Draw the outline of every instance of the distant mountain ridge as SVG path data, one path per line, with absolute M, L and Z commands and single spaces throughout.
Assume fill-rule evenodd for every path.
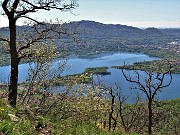
M 164 34 L 158 29 L 154 28 L 148 28 L 144 30 L 139 28 L 125 25 L 117 24 L 105 24 L 93 21 L 89 21 L 84 20 L 77 22 L 71 22 L 73 23 L 77 23 L 82 27 L 80 28 L 87 30 L 85 31 L 89 31 L 89 34 L 96 37 L 98 35 L 100 37 L 114 37 L 123 36 L 127 37 L 132 36 L 137 37 L 147 35 L 153 35 L 157 36 L 162 35 Z
M 138 52 L 148 54 L 153 51 L 158 52 L 163 48 L 167 49 L 167 45 L 170 43 L 180 43 L 180 29 L 173 28 L 175 29 L 161 29 L 153 28 L 142 29 L 130 26 L 118 24 L 105 24 L 93 21 L 81 20 L 83 21 L 72 22 L 63 24 L 61 28 L 63 27 L 68 28 L 71 32 L 74 26 L 77 34 L 73 37 L 78 37 L 77 41 L 81 42 L 72 42 L 72 38 L 66 35 L 62 35 L 55 37 L 54 43 L 57 47 L 57 52 L 63 52 L 68 55 L 73 54 L 81 56 L 94 54 L 102 52 L 107 52 L 111 51 L 113 52 L 117 51 L 126 52 Z M 32 26 L 17 26 L 17 31 L 20 33 L 26 32 L 28 33 L 32 30 Z M 3 27 L 5 28 L 0 28 L 0 36 L 9 37 L 9 31 L 7 27 Z M 170 46 L 171 50 L 173 50 L 173 56 L 176 51 L 175 47 Z M 37 34 L 31 33 L 32 36 L 36 37 Z M 25 37 L 19 37 L 21 41 Z M 47 24 L 47 28 L 50 24 Z M 26 39 L 26 34 L 24 34 Z M 1 46 L 3 44 L 0 44 L 0 48 Z M 153 56 L 158 56 L 154 54 Z M 52 33 L 47 33 L 50 34 Z
M 78 25 L 80 33 L 81 34 L 77 35 L 83 38 L 91 38 L 89 39 L 96 38 L 94 39 L 101 38 L 113 38 L 132 39 L 138 39 L 151 40 L 151 38 L 161 38 L 165 39 L 167 38 L 174 39 L 180 37 L 180 29 L 162 29 L 152 28 L 142 29 L 135 27 L 125 25 L 117 24 L 105 24 L 93 21 L 83 20 L 81 21 L 79 21 L 67 23 L 65 24 L 70 27 L 74 25 Z M 9 31 L 7 27 L 2 27 L 4 28 L 0 28 L 0 35 L 4 35 L 6 37 L 10 36 L 9 35 Z M 22 32 L 31 28 L 31 26 L 17 26 L 18 31 L 22 31 Z
M 88 32 L 96 34 L 102 34 L 98 36 L 103 36 L 107 34 L 111 34 L 108 36 L 123 36 L 125 34 L 129 35 L 136 34 L 140 35 L 145 34 L 159 34 L 159 35 L 163 34 L 159 29 L 153 28 L 148 28 L 144 30 L 142 29 L 131 26 L 124 25 L 118 24 L 105 24 L 93 21 L 81 20 L 83 21 L 74 22 L 70 22 L 70 24 L 78 23 L 81 28 L 79 29 L 86 31 L 88 34 Z M 3 27 L 1 29 L 0 27 L 0 32 L 1 36 L 3 34 L 8 35 L 8 27 Z M 17 26 L 17 29 L 21 29 L 21 30 L 29 28 L 30 27 L 25 25 L 23 26 Z

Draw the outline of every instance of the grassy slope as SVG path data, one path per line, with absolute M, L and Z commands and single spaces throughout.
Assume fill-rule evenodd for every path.
M 108 130 L 104 129 L 98 128 L 96 124 L 92 124 L 95 122 L 81 121 L 79 121 L 75 122 L 74 120 L 70 118 L 66 118 L 59 120 L 55 117 L 52 116 L 54 115 L 37 115 L 34 111 L 33 113 L 33 108 L 28 108 L 28 106 L 26 106 L 18 105 L 17 108 L 12 108 L 8 106 L 7 99 L 0 99 L 0 134 L 17 135 L 21 135 L 21 134 L 25 135 L 44 134 L 46 133 L 68 135 L 72 134 L 73 135 L 80 135 L 78 134 L 85 135 L 116 135 L 120 134 L 125 135 L 136 135 L 136 133 L 126 134 L 125 133 L 121 131 L 109 132 Z M 158 107 L 160 109 L 165 111 L 167 110 L 171 110 L 172 114 L 176 113 L 179 114 L 180 112 L 180 99 L 174 99 L 176 100 L 171 100 L 163 101 L 159 102 Z M 171 118 L 173 123 L 174 121 L 177 125 L 178 128 L 180 125 L 178 125 L 179 121 L 179 115 L 174 116 L 173 114 Z M 166 129 L 162 129 L 161 133 L 168 132 L 166 131 L 168 127 L 164 128 Z M 42 128 L 37 128 L 38 124 L 40 124 Z
M 69 134 L 76 135 L 80 135 L 78 134 L 85 135 L 95 135 L 93 134 L 100 135 L 113 135 L 121 133 L 119 132 L 110 132 L 103 130 L 102 130 L 95 125 L 92 124 L 87 122 L 76 123 L 72 123 L 72 121 L 68 120 L 64 120 L 57 122 L 58 121 L 52 119 L 52 116 L 48 117 L 49 116 L 44 116 L 36 115 L 30 108 L 28 111 L 27 107 L 17 106 L 17 108 L 11 108 L 8 104 L 6 99 L 0 99 L 0 134 L 15 135 L 28 135 L 45 134 L 49 133 L 50 134 L 54 134 L 71 135 Z M 41 129 L 38 129 L 37 126 L 40 122 L 42 125 Z M 63 129 L 63 132 L 62 129 L 60 133 L 59 128 Z M 128 134 L 122 133 L 122 135 L 126 135 Z M 53 121 L 55 122 L 53 124 L 52 120 Z M 130 135 L 134 135 L 136 134 L 132 134 Z

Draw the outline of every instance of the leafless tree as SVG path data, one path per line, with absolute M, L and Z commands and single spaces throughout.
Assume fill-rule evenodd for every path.
M 151 70 L 145 71 L 144 72 L 146 76 L 145 79 L 142 79 L 139 72 L 134 70 L 135 75 L 136 73 L 136 78 L 132 78 L 131 76 L 126 73 L 124 69 L 122 69 L 122 72 L 124 76 L 127 81 L 132 83 L 136 85 L 133 89 L 137 89 L 143 92 L 146 96 L 148 100 L 148 134 L 151 135 L 152 133 L 152 129 L 153 123 L 152 118 L 153 120 L 153 112 L 152 108 L 153 104 L 153 100 L 154 100 L 158 92 L 161 92 L 162 90 L 170 85 L 172 81 L 172 64 L 169 62 L 162 62 L 162 65 L 161 63 L 158 65 L 154 65 Z M 167 79 L 169 75 L 169 79 L 169 80 L 165 82 L 165 77 L 167 77 Z M 163 65 L 168 65 L 168 67 L 166 66 Z M 165 69 L 162 67 L 166 67 Z
M 55 29 L 55 27 L 46 27 L 45 23 L 43 23 L 37 20 L 30 17 L 29 14 L 39 12 L 37 11 L 44 10 L 49 11 L 53 9 L 54 9 L 62 11 L 71 11 L 71 9 L 73 9 L 78 6 L 75 0 L 69 3 L 63 0 L 3 0 L 2 3 L 2 7 L 4 11 L 3 15 L 7 16 L 7 17 L 9 21 L 9 31 L 10 31 L 9 35 L 9 39 L 7 38 L 1 38 L 0 37 L 1 41 L 7 42 L 9 45 L 10 54 L 11 60 L 11 71 L 9 89 L 9 94 L 8 98 L 10 105 L 14 107 L 16 106 L 17 94 L 18 71 L 18 65 L 22 58 L 23 58 L 29 55 L 21 52 L 24 52 L 22 51 L 28 48 L 33 44 L 46 38 L 50 38 L 51 35 L 48 33 L 54 32 L 52 31 L 59 32 L 59 29 Z M 39 27 L 35 27 L 36 33 L 36 35 L 31 37 L 31 40 L 27 40 L 26 44 L 24 44 L 20 47 L 18 47 L 17 38 L 17 31 L 16 22 L 21 18 L 23 18 L 28 19 L 38 24 L 40 24 L 44 26 L 43 28 Z

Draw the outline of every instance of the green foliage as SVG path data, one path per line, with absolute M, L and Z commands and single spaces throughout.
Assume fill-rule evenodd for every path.
M 65 129 L 63 133 L 61 134 L 64 135 L 70 135 L 68 134 L 77 135 L 116 135 L 120 134 L 123 135 L 127 135 L 127 134 L 120 132 L 114 131 L 116 132 L 111 132 L 104 130 L 100 129 L 96 126 L 92 124 L 85 122 L 81 122 L 83 123 L 78 123 L 73 127 L 70 129 Z M 138 135 L 136 134 L 130 134 L 133 135 Z
M 111 73 L 107 71 L 108 67 L 98 67 L 94 68 L 86 68 L 84 72 L 79 74 L 70 75 L 64 76 L 61 77 L 61 76 L 58 77 L 54 83 L 54 85 L 59 86 L 70 85 L 72 86 L 76 84 L 87 83 L 92 83 L 93 79 L 93 75 L 96 75 L 94 74 L 99 75 L 97 74 L 106 75 L 110 75 Z
M 110 102 L 104 98 L 98 98 L 98 93 L 99 95 L 100 90 L 96 89 L 92 89 L 92 87 L 82 85 L 82 86 L 64 99 L 62 100 L 61 95 L 56 95 L 57 103 L 50 109 L 48 113 L 44 115 L 45 114 L 36 113 L 36 106 L 29 108 L 25 108 L 21 104 L 21 106 L 17 105 L 17 108 L 12 108 L 6 104 L 9 103 L 4 99 L 0 99 L 0 133 L 11 135 L 25 135 L 40 134 L 42 131 L 35 130 L 36 123 L 44 123 L 48 126 L 43 130 L 60 135 L 70 135 L 68 134 L 77 135 L 79 134 L 84 135 L 120 135 L 118 134 L 125 135 L 139 135 L 136 133 L 125 133 L 120 126 L 114 131 L 110 131 L 106 128 L 104 129 L 101 122 L 104 120 L 109 120 L 104 118 L 105 112 L 108 116 L 110 108 Z M 173 100 L 168 100 L 156 102 L 154 104 L 156 107 L 154 114 L 154 117 L 156 121 L 154 128 L 157 130 L 154 130 L 155 134 L 162 134 L 173 135 L 178 133 L 180 126 L 180 109 L 180 99 Z M 125 113 L 129 114 L 129 109 L 134 110 L 134 113 L 147 103 L 142 103 L 137 106 L 133 104 L 129 105 L 128 103 L 123 105 Z M 47 103 L 51 105 L 55 99 L 53 100 L 48 100 Z M 12 120 L 12 116 L 16 116 L 14 120 Z M 114 105 L 118 106 L 118 102 Z M 52 99 L 52 97 L 49 98 Z
M 0 124 L 0 133 L 7 134 L 13 134 L 13 126 L 11 122 L 7 121 L 2 121 Z
M 11 64 L 10 63 L 10 56 L 8 54 L 2 53 L 0 55 L 0 65 L 3 66 Z
M 161 113 L 162 114 L 164 115 L 160 117 L 163 117 L 163 125 L 160 121 L 159 125 L 160 127 L 159 126 L 159 131 L 161 134 L 165 134 L 169 135 L 178 134 L 180 133 L 180 100 L 179 98 L 174 100 L 169 100 L 161 101 L 157 103 L 156 102 L 157 108 Z
M 3 99 L 3 101 L 1 98 L 0 103 L 0 122 L 1 120 L 0 125 L 0 133 L 11 135 L 19 135 L 17 134 L 31 135 L 33 133 L 34 129 L 31 124 L 30 120 L 23 116 L 19 117 L 18 117 L 14 114 L 16 114 L 21 111 L 17 108 L 19 107 L 15 108 L 10 108 L 12 107 L 8 106 L 8 102 L 7 101 Z
M 8 114 L 7 110 L 8 109 L 3 106 L 1 106 L 0 111 L 0 120 L 7 119 L 5 120 L 10 120 L 10 117 L 6 114 Z
M 13 123 L 15 122 L 7 121 L 5 120 L 0 123 L 0 133 L 8 134 L 9 135 L 16 135 L 20 134 L 21 135 L 32 135 L 34 131 L 33 127 L 31 127 L 31 124 L 29 120 L 21 119 L 20 121 Z
M 144 30 L 137 28 L 127 26 L 115 25 L 107 25 L 91 21 L 80 21 L 78 25 L 79 25 L 79 37 L 83 39 L 80 45 L 75 44 L 77 43 L 72 43 L 72 40 L 66 36 L 62 36 L 62 39 L 55 38 L 56 48 L 56 57 L 60 57 L 62 56 L 59 52 L 65 53 L 66 55 L 73 54 L 80 56 L 84 56 L 89 55 L 105 52 L 114 52 L 118 51 L 123 52 L 128 52 L 143 53 L 152 56 L 159 57 L 165 59 L 179 59 L 180 55 L 178 52 L 179 47 L 175 45 L 175 46 L 167 44 L 177 40 L 179 37 L 179 29 L 161 29 L 149 28 Z M 9 57 L 6 57 L 6 55 L 2 50 L 0 57 L 0 65 L 9 64 Z M 77 22 L 72 22 L 71 25 L 77 25 Z M 8 30 L 2 29 L 1 33 Z M 52 41 L 48 41 L 48 44 L 52 44 Z M 24 29 L 23 25 L 22 29 Z M 27 63 L 27 58 L 26 61 Z
M 84 72 L 85 74 L 89 74 L 94 75 L 94 74 L 99 75 L 110 75 L 111 73 L 107 71 L 108 69 L 108 67 L 107 67 L 103 66 L 105 67 L 100 67 L 90 68 L 86 68 Z
M 155 61 L 150 61 L 136 62 L 131 65 L 119 66 L 112 66 L 112 68 L 121 69 L 126 68 L 124 69 L 133 70 L 140 70 L 147 71 L 162 72 L 167 71 L 169 67 L 168 63 L 162 60 L 153 60 Z M 176 64 L 175 64 L 171 66 L 173 66 L 173 67 L 171 71 L 173 72 L 171 73 L 176 73 L 176 74 L 180 73 L 180 65 Z M 171 61 L 175 63 L 176 63 L 175 59 L 174 61 Z M 160 67 L 161 68 L 156 68 L 156 67 Z M 159 65 L 161 66 L 158 66 Z

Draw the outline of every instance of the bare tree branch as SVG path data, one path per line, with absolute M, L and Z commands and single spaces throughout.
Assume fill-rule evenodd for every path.
M 5 41 L 5 42 L 9 43 L 9 39 L 0 37 L 0 41 Z
M 147 77 L 145 78 L 145 82 L 140 82 L 140 74 L 135 71 L 134 71 L 137 76 L 137 78 L 135 79 L 133 79 L 129 76 L 128 78 L 127 74 L 124 73 L 124 69 L 122 69 L 123 76 L 124 76 L 127 81 L 138 85 L 139 87 L 138 89 L 146 94 L 146 96 L 148 99 L 148 134 L 150 135 L 152 134 L 152 130 L 153 120 L 152 122 L 153 116 L 153 111 L 152 104 L 156 94 L 158 94 L 156 93 L 162 89 L 167 87 L 171 84 L 172 80 L 172 71 L 171 73 L 172 68 L 172 64 L 168 61 L 167 63 L 164 63 L 169 65 L 168 70 L 165 72 L 161 71 L 162 65 L 158 65 L 158 70 L 160 71 L 153 71 L 153 69 L 149 71 L 145 71 Z M 170 77 L 170 78 L 167 84 L 164 84 L 164 80 L 166 75 L 169 75 Z M 153 73 L 156 72 L 158 73 Z
M 29 56 L 29 53 L 26 54 L 23 50 L 30 48 L 31 45 L 36 43 L 36 42 L 52 38 L 53 34 L 53 29 L 46 28 L 40 27 L 39 32 L 35 33 L 35 31 L 30 34 L 33 36 L 18 39 L 17 34 L 17 28 L 16 24 L 17 20 L 21 18 L 25 18 L 34 22 L 38 24 L 42 23 L 28 16 L 31 12 L 32 13 L 42 10 L 46 10 L 48 11 L 52 9 L 56 9 L 62 11 L 67 11 L 71 9 L 73 9 L 78 6 L 75 1 L 68 4 L 62 2 L 64 2 L 65 1 L 57 0 L 31 0 L 33 1 L 27 0 L 3 0 L 2 5 L 2 7 L 6 16 L 8 17 L 9 25 L 9 32 L 10 30 L 9 37 L 11 39 L 7 40 L 2 38 L 0 39 L 1 41 L 5 41 L 9 43 L 11 62 L 11 74 L 10 78 L 9 91 L 8 100 L 11 106 L 14 107 L 16 106 L 17 94 L 18 73 L 18 65 L 22 58 Z M 66 30 L 64 34 L 68 33 Z
M 4 0 L 2 4 L 3 9 L 5 12 L 5 13 L 8 17 L 9 18 L 10 13 L 7 7 L 7 5 L 9 1 L 10 0 Z

